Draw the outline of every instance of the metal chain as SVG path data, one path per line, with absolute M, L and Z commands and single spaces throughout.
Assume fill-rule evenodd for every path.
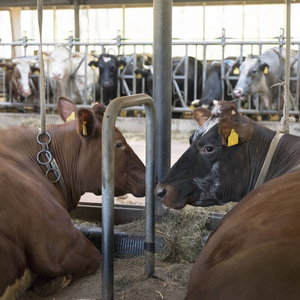
M 51 143 L 51 135 L 47 132 L 44 133 L 44 134 L 40 132 L 37 136 L 37 142 L 42 146 L 42 150 L 37 154 L 37 160 L 39 164 L 46 166 L 47 170 L 45 176 L 53 183 L 55 183 L 59 181 L 61 177 L 61 175 L 60 171 L 56 168 L 56 164 L 53 163 L 53 156 L 50 150 L 49 144 Z M 47 142 L 42 142 L 41 139 L 42 136 L 47 136 L 48 138 Z M 49 176 L 52 172 L 55 177 L 55 180 L 50 180 Z

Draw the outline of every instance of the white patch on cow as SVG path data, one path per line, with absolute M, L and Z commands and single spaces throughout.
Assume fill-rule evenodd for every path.
M 219 122 L 219 118 L 214 118 L 210 117 L 206 122 L 195 131 L 195 133 L 193 137 L 193 142 L 194 142 L 199 138 L 205 134 L 214 126 Z
M 106 63 L 110 61 L 111 61 L 111 57 L 107 57 L 103 56 L 103 61 Z
M 6 300 L 15 299 L 15 297 L 18 293 L 26 290 L 31 286 L 34 281 L 36 277 L 34 273 L 29 269 L 26 269 L 21 279 L 17 280 L 16 281 L 13 285 L 7 287 L 4 293 L 0 299 Z
M 220 176 L 219 171 L 219 162 L 217 162 L 212 166 L 211 171 L 206 177 L 202 178 L 194 178 L 193 180 L 194 182 L 198 187 L 201 191 L 201 193 L 200 200 L 204 199 L 202 200 L 208 199 L 213 200 L 211 199 L 217 200 L 216 192 L 219 185 L 219 180 Z

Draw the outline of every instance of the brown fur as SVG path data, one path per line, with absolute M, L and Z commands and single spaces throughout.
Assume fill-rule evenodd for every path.
M 300 187 L 298 180 L 300 171 L 296 171 L 270 181 L 250 193 L 226 215 L 219 227 L 211 236 L 196 261 L 191 276 L 186 300 L 205 299 L 213 300 L 217 299 L 248 300 L 257 298 L 262 300 L 277 299 L 299 299 L 300 287 L 300 280 L 299 276 L 300 262 L 299 254 L 300 250 L 300 221 L 299 217 L 300 211 L 300 203 L 299 199 Z
M 63 285 L 80 277 L 95 272 L 101 263 L 101 255 L 94 245 L 81 234 L 72 224 L 67 208 L 75 209 L 82 194 L 89 192 L 101 195 L 101 132 L 104 107 L 97 104 L 92 110 L 78 109 L 72 101 L 60 97 L 58 104 L 61 117 L 64 121 L 73 111 L 78 116 L 88 116 L 88 118 L 78 117 L 74 120 L 60 125 L 51 125 L 46 128 L 52 138 L 50 149 L 58 164 L 65 182 L 70 203 L 68 205 L 58 184 L 53 184 L 45 176 L 45 167 L 38 164 L 36 157 L 41 148 L 36 139 L 38 132 L 36 128 L 19 127 L 1 131 L 0 140 L 0 195 L 0 271 L 0 297 L 4 294 L 7 288 L 12 285 L 24 275 L 25 270 L 29 269 L 36 275 L 39 282 L 45 282 L 59 278 Z M 116 141 L 123 143 L 123 147 L 115 149 L 116 165 L 115 187 L 116 195 L 131 193 L 137 196 L 143 196 L 145 188 L 145 167 L 130 147 L 121 133 L 115 128 Z M 82 128 L 82 121 L 87 121 L 88 135 L 84 136 L 78 128 Z M 27 288 L 34 282 L 30 282 L 23 288 Z

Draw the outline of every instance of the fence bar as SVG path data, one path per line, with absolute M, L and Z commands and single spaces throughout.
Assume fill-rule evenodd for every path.
M 113 276 L 113 255 L 114 249 L 113 245 L 114 229 L 114 182 L 115 160 L 115 138 L 114 129 L 117 116 L 120 110 L 127 107 L 144 104 L 146 112 L 146 198 L 145 202 L 146 216 L 145 241 L 145 248 L 146 270 L 149 276 L 154 273 L 155 232 L 154 234 L 155 210 L 154 191 L 155 179 L 155 126 L 156 128 L 154 103 L 150 96 L 143 94 L 139 94 L 130 96 L 120 97 L 110 102 L 104 114 L 102 132 L 102 258 L 102 300 L 113 300 L 114 277 Z
M 171 120 L 172 80 L 172 8 L 173 0 L 153 0 L 154 22 L 154 26 L 153 51 L 154 55 L 153 70 L 153 98 L 155 102 L 157 121 L 157 142 L 156 140 L 158 156 L 156 160 L 157 180 L 161 180 L 170 168 L 171 160 Z M 161 203 L 157 201 L 156 206 L 158 216 L 163 214 L 163 208 Z
M 289 109 L 290 99 L 289 101 L 290 95 L 290 42 L 291 44 L 290 28 L 291 8 L 290 9 L 291 2 L 290 0 L 286 0 L 286 53 L 285 68 L 285 72 L 284 93 L 284 100 L 283 115 L 281 124 L 282 128 L 282 130 L 285 134 L 289 133 Z

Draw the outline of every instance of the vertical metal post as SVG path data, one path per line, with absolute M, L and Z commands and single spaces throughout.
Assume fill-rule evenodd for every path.
M 155 208 L 154 193 L 153 193 L 155 181 L 155 112 L 153 100 L 147 94 L 139 94 L 131 96 L 117 98 L 110 102 L 104 114 L 102 128 L 102 259 L 102 300 L 112 300 L 114 296 L 114 278 L 113 274 L 114 266 L 113 262 L 114 252 L 114 195 L 115 145 L 114 129 L 117 116 L 120 110 L 127 107 L 144 104 L 146 112 L 146 182 L 145 201 L 146 217 L 145 240 L 145 248 L 146 270 L 150 277 L 154 272 L 155 236 L 154 223 L 155 225 Z
M 153 50 L 154 56 L 153 69 L 153 98 L 155 103 L 157 124 L 156 136 L 157 136 L 156 142 L 157 148 L 156 147 L 157 156 L 156 163 L 157 181 L 161 180 L 170 168 L 170 163 L 171 159 L 170 155 L 171 149 L 171 122 L 172 78 L 172 12 L 173 0 L 153 0 L 154 16 L 154 27 Z M 156 215 L 163 215 L 163 208 L 161 203 L 157 201 L 156 204 Z
M 290 90 L 290 44 L 291 40 L 290 31 L 291 6 L 291 2 L 290 0 L 286 0 L 286 53 L 285 68 L 285 72 L 284 93 L 284 100 L 283 115 L 281 123 L 282 125 L 281 131 L 285 133 L 289 133 L 289 112 Z
M 74 0 L 74 19 L 75 25 L 74 23 L 75 31 L 75 38 L 81 39 L 80 38 L 80 25 L 79 12 L 80 14 L 79 7 L 79 0 Z M 79 52 L 80 51 L 80 47 L 79 45 L 75 45 L 75 51 Z

